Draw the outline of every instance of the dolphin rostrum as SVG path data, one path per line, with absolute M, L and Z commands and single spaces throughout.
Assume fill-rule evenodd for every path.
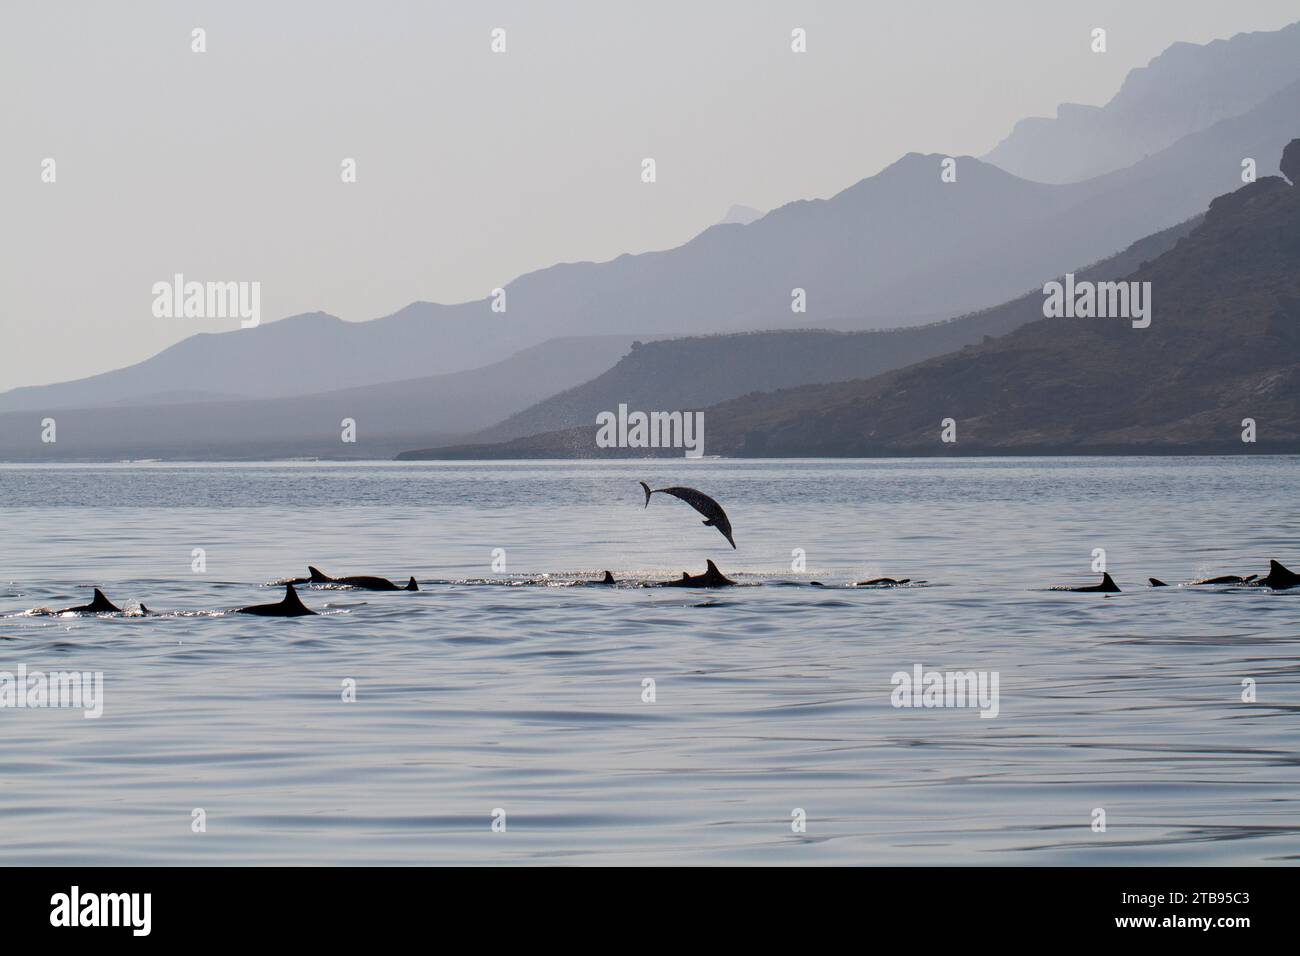
M 309 577 L 305 579 L 294 579 L 291 583 L 329 583 L 340 584 L 364 590 L 381 591 L 419 591 L 418 585 L 414 577 L 410 577 L 408 583 L 404 586 L 400 586 L 385 578 L 373 576 L 360 576 L 330 577 L 314 567 L 308 566 Z
M 1108 573 L 1103 573 L 1103 578 L 1102 582 L 1096 585 L 1075 587 L 1063 586 L 1054 587 L 1049 589 L 1054 591 L 1120 593 L 1120 588 L 1116 584 Z
M 240 613 L 260 616 L 285 617 L 315 615 L 315 612 L 303 605 L 292 584 L 287 584 L 284 598 L 278 603 L 249 606 L 237 609 L 234 613 Z
M 652 490 L 646 482 L 640 482 L 645 494 L 645 507 L 648 507 L 652 493 L 663 493 L 679 498 L 690 505 L 706 518 L 703 525 L 716 527 L 735 550 L 736 546 L 734 541 L 730 522 L 723 508 L 712 498 L 695 489 L 683 487 L 671 487 Z
M 736 585 L 736 582 L 726 577 L 719 570 L 712 560 L 708 560 L 706 571 L 698 575 L 690 575 L 684 571 L 680 579 L 663 583 L 661 586 L 668 587 L 699 588 L 710 588 Z
M 68 613 L 96 614 L 101 613 L 121 613 L 121 609 L 108 600 L 100 589 L 94 588 L 92 603 L 84 605 L 66 608 L 55 613 L 61 614 Z

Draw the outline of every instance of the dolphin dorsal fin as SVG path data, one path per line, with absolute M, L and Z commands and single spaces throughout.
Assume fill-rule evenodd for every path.
M 708 572 L 717 575 L 721 573 L 711 559 L 706 561 L 707 570 Z
M 1270 560 L 1270 574 L 1280 573 L 1291 574 L 1290 570 L 1276 560 Z
M 309 576 L 312 581 L 318 582 L 329 581 L 328 577 L 318 569 L 312 566 L 308 566 Z
M 87 610 L 93 613 L 102 612 L 116 612 L 121 610 L 108 599 L 98 587 L 93 589 L 93 599 Z
M 419 589 L 418 584 L 414 576 L 410 576 L 408 583 L 405 590 L 412 591 L 418 591 Z
M 603 579 L 601 583 L 607 584 L 611 584 L 616 583 L 611 571 L 605 570 Z

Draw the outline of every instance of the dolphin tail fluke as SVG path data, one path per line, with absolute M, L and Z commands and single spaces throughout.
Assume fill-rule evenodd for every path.
M 322 583 L 327 582 L 330 580 L 328 576 L 315 567 L 308 566 L 309 576 L 309 582 Z
M 408 591 L 418 591 L 419 589 L 418 584 L 414 576 L 410 576 L 408 583 L 404 589 Z
M 645 494 L 645 506 L 647 509 L 651 499 L 652 491 L 648 484 L 643 481 L 639 483 L 643 489 Z

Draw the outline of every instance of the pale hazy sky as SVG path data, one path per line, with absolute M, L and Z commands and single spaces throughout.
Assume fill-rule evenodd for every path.
M 678 244 L 719 219 L 734 202 L 768 209 L 797 198 L 827 197 L 911 151 L 982 155 L 1026 115 L 1053 115 L 1058 102 L 1105 103 L 1127 74 L 1178 40 L 1196 42 L 1282 26 L 1300 17 L 1295 0 L 1090 0 L 1084 4 L 1032 0 L 772 0 L 452 2 L 181 2 L 3 0 L 0 23 L 0 389 L 74 378 L 138 361 L 195 332 L 234 329 L 236 320 L 155 319 L 150 286 L 178 272 L 197 280 L 260 280 L 264 321 L 319 308 L 349 320 L 374 319 L 418 299 L 451 302 L 480 298 L 517 275 L 560 261 L 600 259 Z M 1108 53 L 1091 54 L 1088 34 L 1098 25 L 1108 30 Z M 649 155 L 657 161 L 658 183 L 640 183 L 640 161 Z M 808 30 L 808 53 L 789 52 L 793 27 Z M 358 160 L 358 183 L 339 181 L 344 156 Z M 490 53 L 490 30 L 506 28 L 508 52 Z M 190 52 L 192 28 L 207 30 L 207 53 Z M 39 181 L 45 157 L 57 160 L 57 183 Z

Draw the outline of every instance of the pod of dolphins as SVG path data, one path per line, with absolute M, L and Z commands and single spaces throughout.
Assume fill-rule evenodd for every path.
M 363 575 L 332 577 L 309 565 L 307 577 L 284 580 L 285 594 L 281 601 L 237 608 L 232 613 L 269 617 L 297 617 L 317 614 L 302 602 L 294 586 L 300 584 L 333 584 L 355 589 L 375 591 L 419 591 L 417 581 L 412 575 L 404 587 L 382 577 Z M 717 529 L 736 550 L 731 523 L 724 509 L 715 499 L 695 489 L 677 486 L 653 490 L 646 482 L 640 482 L 648 509 L 653 494 L 662 494 L 682 500 L 704 516 L 703 525 Z M 1267 575 L 1224 575 L 1187 582 L 1186 586 L 1227 585 L 1285 590 L 1300 587 L 1300 575 L 1272 559 Z M 658 583 L 650 586 L 684 588 L 714 588 L 735 586 L 737 582 L 725 576 L 711 559 L 706 561 L 706 571 L 695 575 L 683 571 L 680 578 Z M 91 603 L 42 613 L 59 615 L 69 613 L 93 615 L 125 612 L 107 598 L 99 588 L 95 588 Z M 1108 573 L 1103 573 L 1102 580 L 1096 585 L 1051 587 L 1047 590 L 1083 593 L 1119 593 L 1121 589 Z M 887 588 L 926 582 L 881 577 L 859 582 L 852 586 Z M 607 569 L 601 581 L 586 582 L 595 585 L 614 585 L 618 583 Z M 1156 578 L 1148 578 L 1151 588 L 1170 586 Z M 141 602 L 138 614 L 146 616 L 154 614 Z M 811 586 L 824 587 L 821 582 L 811 581 Z

